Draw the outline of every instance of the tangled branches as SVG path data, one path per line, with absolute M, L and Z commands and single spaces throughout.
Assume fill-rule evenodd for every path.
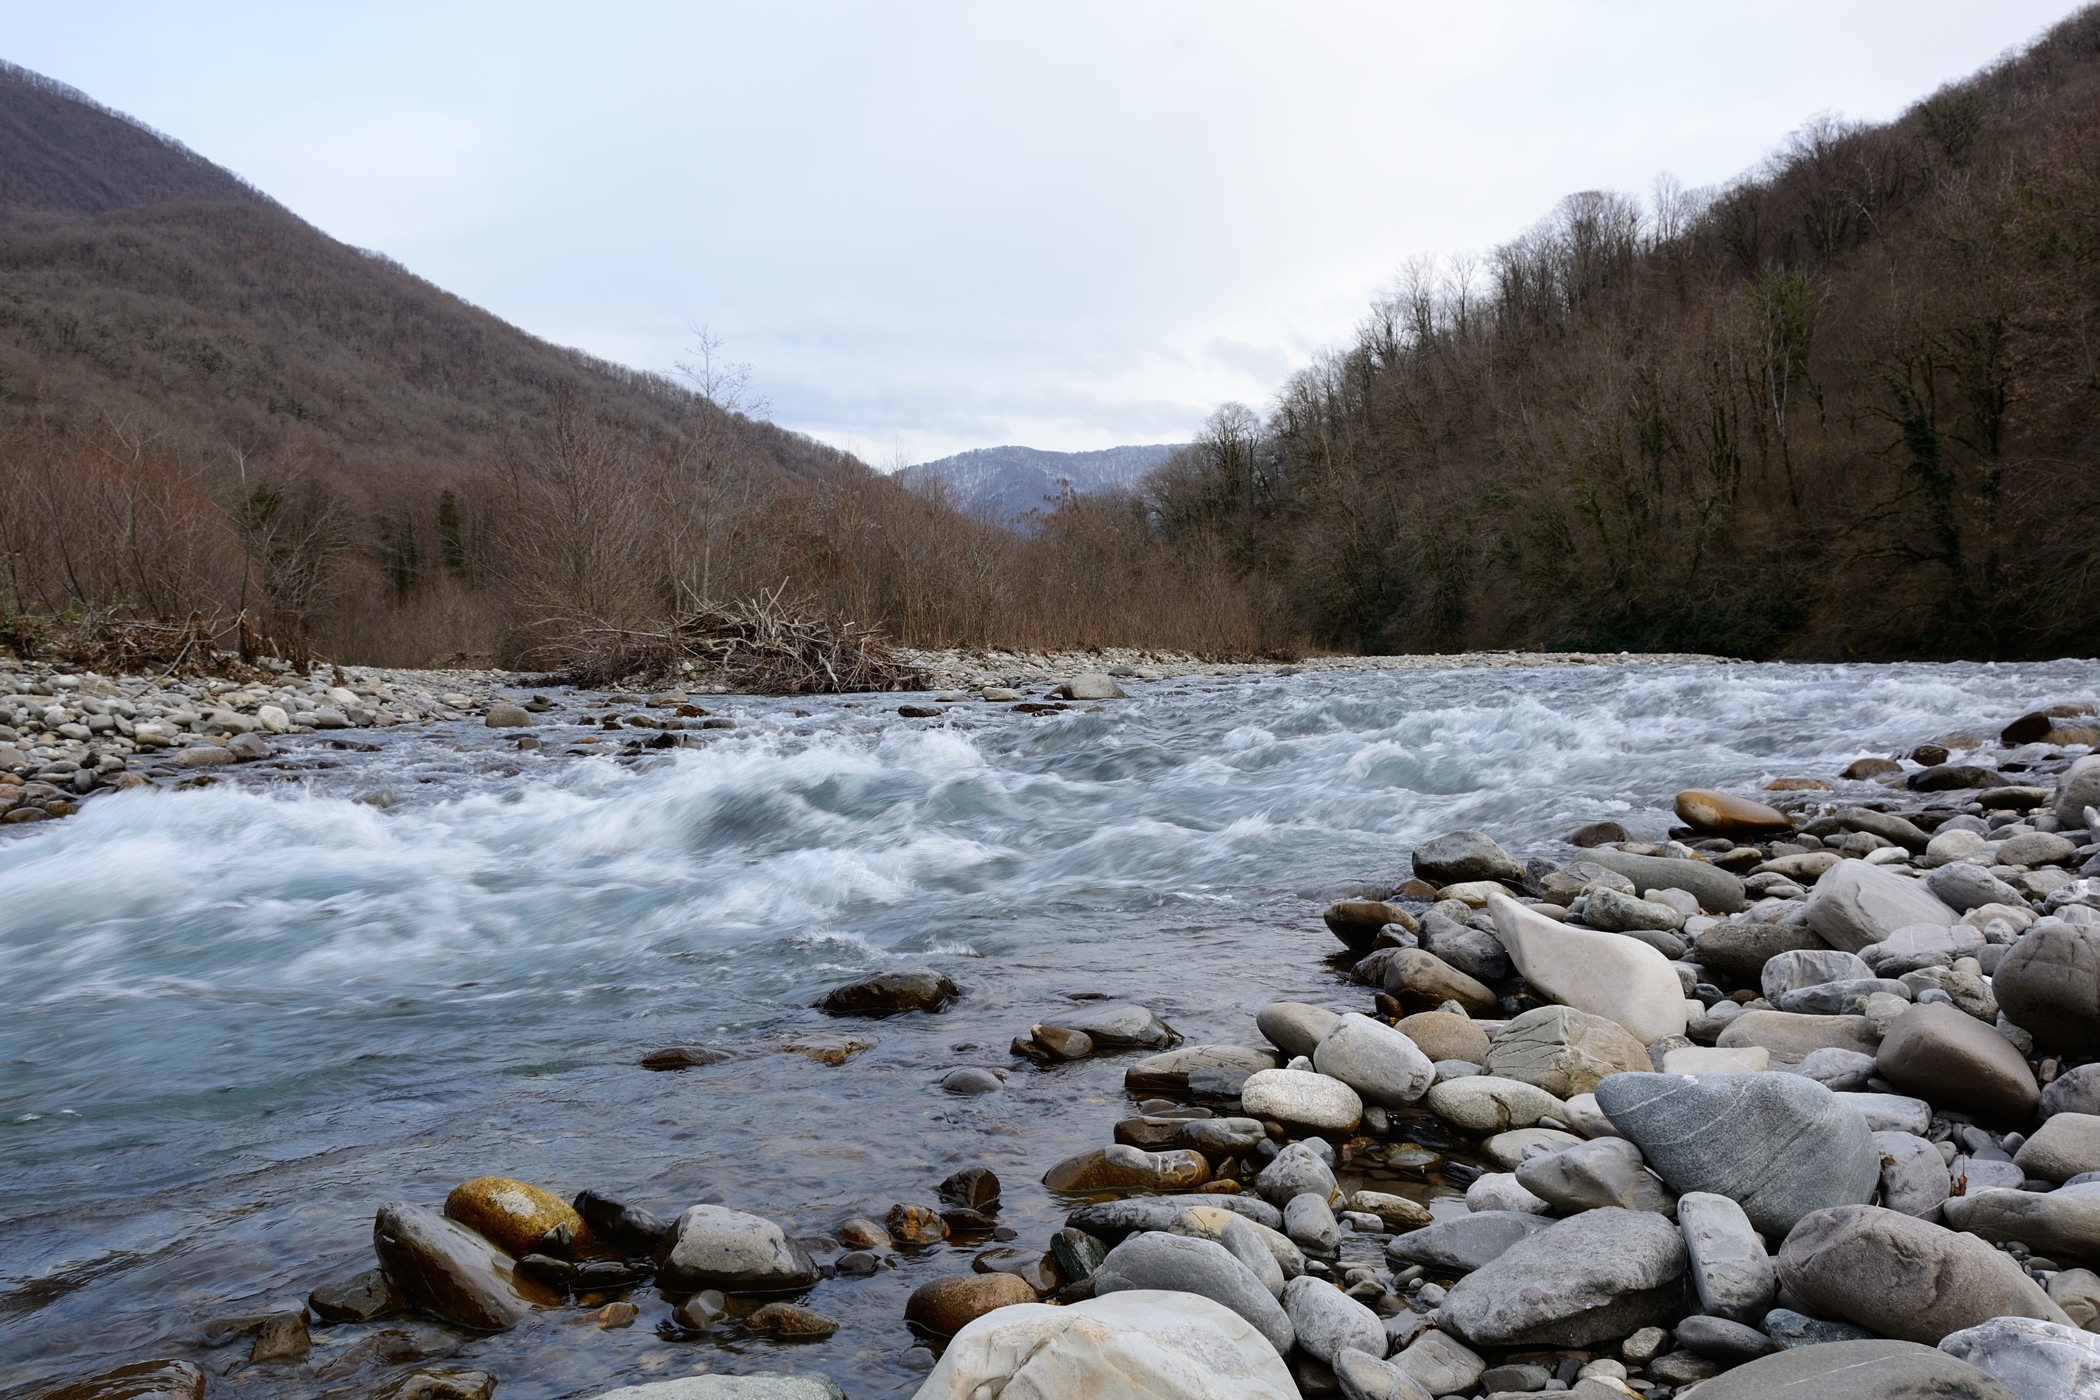
M 882 629 L 842 619 L 805 600 L 787 598 L 783 587 L 732 602 L 701 601 L 657 626 L 620 626 L 587 619 L 555 619 L 543 626 L 544 641 L 531 652 L 533 662 L 553 669 L 552 681 L 589 687 L 700 680 L 717 689 L 759 694 L 794 695 L 907 689 L 923 683 L 918 672 L 898 659 Z
M 13 613 L 0 618 L 0 646 L 24 660 L 46 660 L 112 674 L 211 674 L 241 680 L 269 678 L 256 663 L 270 657 L 303 674 L 317 659 L 303 641 L 284 644 L 254 628 L 244 611 L 227 623 L 194 611 L 183 621 L 90 614 L 53 618 Z M 231 650 L 221 644 L 226 633 L 231 633 Z

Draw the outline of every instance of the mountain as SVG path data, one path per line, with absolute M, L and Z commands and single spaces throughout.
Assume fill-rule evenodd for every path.
M 977 449 L 904 468 L 897 477 L 917 491 L 944 490 L 953 506 L 971 515 L 1010 527 L 1025 526 L 1029 515 L 1047 512 L 1068 492 L 1081 497 L 1131 486 L 1178 450 L 1177 445 L 1134 445 L 1084 452 L 1054 452 L 1014 446 Z
M 319 458 L 371 480 L 484 458 L 503 439 L 542 421 L 555 397 L 637 432 L 673 440 L 718 411 L 678 383 L 542 341 L 420 278 L 385 257 L 338 242 L 189 148 L 65 86 L 14 65 L 0 64 L 0 422 L 132 423 L 197 454 Z M 842 453 L 770 424 L 732 415 L 733 432 L 764 466 L 793 477 L 859 467 Z

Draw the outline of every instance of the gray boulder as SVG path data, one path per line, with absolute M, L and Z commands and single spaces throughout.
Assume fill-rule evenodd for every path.
M 1925 876 L 1924 883 L 1934 896 L 1960 914 L 1987 904 L 2008 904 L 2016 906 L 2024 902 L 2018 892 L 1980 866 L 1965 862 L 1957 862 L 1934 869 Z
M 1860 956 L 1879 977 L 1900 977 L 1906 973 L 1930 967 L 1949 967 L 1959 957 L 1977 956 L 1988 942 L 1981 931 L 1965 923 L 1949 924 L 1920 924 L 1897 929 L 1886 938 L 1861 950 Z
M 2089 755 L 2075 761 L 2059 779 L 2052 810 L 2061 824 L 2068 828 L 2084 827 L 2084 810 L 2090 807 L 2100 807 L 2100 755 Z
M 1849 830 L 1866 832 L 1917 854 L 1925 851 L 1929 842 L 1928 834 L 1908 820 L 1899 816 L 1858 807 L 1839 809 L 1836 820 Z
M 1601 1081 L 1595 1090 L 1599 1105 L 1618 1131 L 1635 1144 L 1659 1177 L 1677 1192 L 1712 1192 L 1738 1201 L 1756 1228 L 1777 1239 L 1805 1215 L 1827 1206 L 1871 1201 L 1880 1177 L 1880 1161 L 1865 1121 L 1817 1082 L 1793 1074 L 1700 1075 L 1621 1074 Z
M 1101 1049 L 1163 1048 L 1173 1044 L 1181 1038 L 1150 1009 L 1133 1003 L 1111 1002 L 1091 1002 L 1045 1014 L 1042 1024 L 1085 1034 Z
M 1890 1210 L 1861 1205 L 1819 1210 L 1805 1217 L 1790 1232 L 1776 1259 L 1779 1278 L 1785 1290 L 1814 1313 L 1851 1322 L 1881 1335 L 1934 1345 L 1948 1334 L 2005 1315 L 2069 1322 L 2062 1312 L 2012 1259 L 1978 1238 Z
M 1222 1245 L 1210 1240 L 1153 1232 L 1133 1235 L 1112 1249 L 1092 1277 L 1097 1297 L 1127 1290 L 1163 1290 L 1187 1292 L 1206 1297 L 1240 1316 L 1270 1341 L 1280 1355 L 1287 1353 L 1295 1338 L 1292 1324 L 1279 1301 L 1267 1291 L 1260 1279 Z
M 1704 861 L 1634 855 L 1617 850 L 1595 849 L 1585 859 L 1630 878 L 1639 890 L 1682 889 L 1696 897 L 1703 909 L 1725 914 L 1740 912 L 1747 905 L 1741 879 Z
M 1353 1088 L 1365 1102 L 1386 1107 L 1402 1107 L 1415 1103 L 1434 1082 L 1435 1072 L 1431 1061 L 1407 1036 L 1389 1026 L 1361 1014 L 1350 1013 L 1339 1018 L 1320 1041 L 1312 1056 L 1316 1070 Z
M 1803 923 L 1762 919 L 1750 914 L 1718 923 L 1697 937 L 1692 955 L 1702 966 L 1734 982 L 1758 983 L 1763 967 L 1775 956 L 1794 950 L 1827 950 L 1827 944 Z
M 1949 1334 L 1940 1341 L 1938 1349 L 1987 1373 L 2027 1400 L 2072 1400 L 2076 1397 L 2100 1396 L 2100 1335 L 2052 1322 L 2016 1317 L 1998 1317 L 1975 1327 Z
M 2066 1187 L 2044 1194 L 2017 1189 L 1988 1189 L 1950 1198 L 1942 1208 L 1949 1225 L 1993 1243 L 2018 1242 L 2062 1263 L 2100 1264 L 2100 1195 Z
M 1798 1347 L 1750 1362 L 1698 1385 L 1695 1400 L 2024 1400 L 2015 1391 L 1966 1363 L 1922 1344 L 1877 1339 L 1840 1341 Z
M 1425 1390 L 1436 1396 L 1461 1394 L 1471 1390 L 1487 1369 L 1487 1362 L 1472 1350 L 1441 1331 L 1430 1328 L 1392 1358 L 1392 1364 L 1412 1378 Z
M 1433 838 L 1415 850 L 1412 862 L 1415 873 L 1423 879 L 1442 885 L 1480 881 L 1498 881 L 1521 886 L 1525 878 L 1524 868 L 1486 832 L 1470 829 L 1463 829 Z
M 1311 1056 L 1321 1040 L 1342 1019 L 1338 1013 L 1302 1002 L 1278 1001 L 1266 1005 L 1257 1013 L 1256 1022 L 1260 1033 L 1287 1056 Z M 1273 1068 L 1272 1063 L 1259 1068 Z
M 1330 1156 L 1309 1140 L 1287 1144 L 1263 1169 L 1256 1179 L 1256 1190 L 1264 1200 L 1280 1209 L 1299 1196 L 1307 1194 L 1317 1195 L 1323 1201 L 1332 1200 L 1338 1188 Z
M 1421 1264 L 1431 1269 L 1458 1274 L 1473 1272 L 1496 1259 L 1513 1246 L 1555 1224 L 1544 1216 L 1512 1211 L 1478 1211 L 1434 1223 L 1395 1237 L 1386 1246 L 1387 1257 L 1398 1264 Z
M 1507 978 L 1512 970 L 1505 949 L 1492 935 L 1451 918 L 1439 909 L 1433 909 L 1422 920 L 1421 943 L 1427 949 L 1452 967 L 1477 980 L 1491 983 Z
M 1474 1346 L 1585 1346 L 1667 1321 L 1682 1307 L 1685 1250 L 1677 1227 L 1657 1214 L 1608 1208 L 1586 1212 L 1547 1226 L 1457 1281 L 1449 1290 L 1440 1311 L 1440 1325 Z
M 2100 1170 L 2100 1116 L 2065 1113 L 2052 1116 L 2027 1138 L 2014 1155 L 2014 1161 L 2028 1177 L 2060 1183 L 2084 1173 Z
M 2076 1067 L 2062 1073 L 2041 1091 L 2039 1112 L 2045 1118 L 2061 1113 L 2100 1115 L 2100 1062 Z
M 1686 1251 L 1688 1276 L 1704 1313 L 1745 1324 L 1759 1321 L 1769 1309 L 1777 1289 L 1776 1274 L 1763 1242 L 1740 1205 L 1724 1195 L 1696 1191 L 1682 1196 L 1678 1203 L 1678 1221 Z
M 373 1242 L 380 1264 L 410 1302 L 457 1326 L 475 1331 L 501 1331 L 524 1319 L 537 1306 L 550 1306 L 559 1300 L 516 1270 L 516 1261 L 480 1235 L 426 1207 L 400 1201 L 384 1204 L 375 1215 Z
M 1999 962 L 1991 984 L 2003 1014 L 2047 1049 L 2083 1055 L 2100 1051 L 2100 930 L 2075 926 L 2060 919 L 2048 918 L 2037 921 L 2011 945 Z
M 1424 1388 L 1404 1371 L 1370 1352 L 1344 1349 L 1331 1366 L 1344 1400 L 1435 1400 L 1432 1392 Z
M 1167 1231 L 1184 1211 L 1197 1207 L 1227 1210 L 1274 1231 L 1282 1231 L 1281 1209 L 1250 1194 L 1172 1194 L 1159 1196 L 1131 1197 L 1081 1206 L 1068 1213 L 1065 1226 L 1113 1244 L 1136 1232 Z
M 1875 1059 L 1870 1055 L 1834 1046 L 1813 1051 L 1802 1059 L 1796 1072 L 1838 1093 L 1863 1090 L 1876 1072 Z
M 1887 938 L 1898 929 L 1915 924 L 1949 925 L 1958 921 L 1958 915 L 1921 884 L 1864 861 L 1847 860 L 1832 868 L 1818 881 L 1805 907 L 1806 923 L 1832 947 L 1855 952 Z
M 1300 1349 L 1331 1367 L 1342 1350 L 1356 1350 L 1374 1354 L 1385 1349 L 1386 1335 L 1378 1315 L 1325 1280 L 1306 1275 L 1288 1281 L 1282 1301 Z

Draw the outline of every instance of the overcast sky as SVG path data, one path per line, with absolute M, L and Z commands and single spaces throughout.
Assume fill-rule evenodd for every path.
M 775 418 L 885 465 L 1005 442 L 1066 450 L 1184 439 L 1223 400 L 1263 406 L 1290 369 L 1345 338 L 1365 306 L 1411 257 L 1485 248 L 1519 233 L 1568 192 L 1594 187 L 1646 192 L 1661 171 L 1698 186 L 1740 174 L 1815 113 L 1879 120 L 2033 36 L 2073 8 L 2062 0 L 1762 0 L 1756 6 L 1614 0 L 1483 3 L 908 3 L 252 5 L 0 2 L 0 55 L 71 84 L 228 166 L 337 238 L 374 249 L 534 333 L 640 367 L 670 370 L 703 324 L 747 363 Z

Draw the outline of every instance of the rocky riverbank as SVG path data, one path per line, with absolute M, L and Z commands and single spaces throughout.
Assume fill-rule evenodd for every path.
M 797 1202 L 701 1203 L 552 1192 L 494 1175 L 463 1182 L 442 1202 L 375 1201 L 372 1268 L 317 1284 L 305 1309 L 214 1319 L 217 1366 L 178 1356 L 57 1392 L 71 1400 L 151 1393 L 203 1395 L 214 1377 L 278 1367 L 286 1394 L 354 1384 L 400 1396 L 487 1396 L 497 1377 L 469 1366 L 418 1362 L 408 1314 L 486 1333 L 550 1314 L 613 1330 L 658 1317 L 661 1334 L 739 1373 L 659 1381 L 621 1400 L 852 1395 L 855 1376 L 797 1373 L 792 1346 L 842 1325 L 805 1303 L 812 1283 L 875 1276 L 901 1254 L 953 1261 L 885 1325 L 939 1340 L 944 1351 L 919 1396 L 1415 1397 L 1571 1394 L 1706 1399 L 2084 1396 L 2100 1384 L 2100 922 L 2100 734 L 2088 709 L 2026 716 L 1998 736 L 1861 758 L 1843 773 L 1780 778 L 1756 794 L 1685 789 L 1669 840 L 1640 843 L 1607 820 L 1513 855 L 1488 832 L 1457 830 L 1418 845 L 1388 879 L 1324 911 L 1337 948 L 1333 996 L 1268 1005 L 1238 1041 L 1191 1046 L 1147 1007 L 1101 1000 L 1013 1018 L 1015 1068 L 1121 1058 L 1128 1102 L 1095 1149 L 1042 1164 L 1043 1186 L 1070 1207 L 1062 1228 L 1026 1239 L 999 1224 L 1011 1188 L 985 1167 L 960 1169 L 882 1212 L 796 1235 L 767 1217 Z M 883 1016 L 939 1019 L 972 994 L 966 970 L 930 967 L 869 978 L 827 995 L 840 1057 Z M 1002 1071 L 963 1064 L 943 1086 L 959 1097 L 997 1090 Z M 331 1350 L 328 1377 L 301 1374 L 321 1326 L 359 1339 Z M 650 1070 L 708 1064 L 707 1046 L 664 1046 Z

